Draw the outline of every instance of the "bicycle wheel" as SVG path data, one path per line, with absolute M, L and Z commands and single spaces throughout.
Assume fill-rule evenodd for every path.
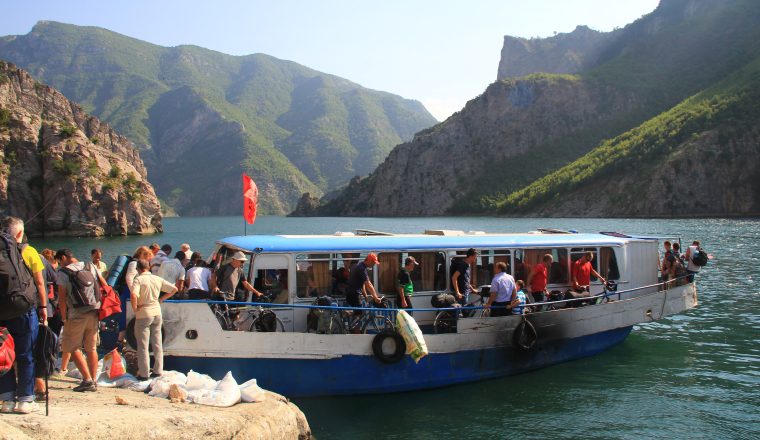
M 213 308 L 214 314 L 220 325 L 223 330 L 230 330 L 232 327 L 232 323 L 227 314 L 228 312 L 222 308 L 215 304 Z
M 272 311 L 271 314 L 265 313 L 260 313 L 252 322 L 250 328 L 250 332 L 284 332 L 284 323 Z
M 445 310 L 438 313 L 434 320 L 434 330 L 435 334 L 452 333 L 456 333 L 456 324 L 457 320 L 456 311 L 451 311 Z

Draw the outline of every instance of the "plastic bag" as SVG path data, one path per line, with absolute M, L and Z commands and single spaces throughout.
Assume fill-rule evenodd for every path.
M 206 390 L 201 390 L 205 392 L 197 396 L 193 396 L 192 401 L 195 403 L 219 407 L 228 407 L 237 404 L 241 399 L 241 391 L 231 372 L 228 372 L 222 380 L 217 385 L 215 389 L 208 394 L 205 393 Z M 190 393 L 188 393 L 188 398 L 190 398 Z
M 104 371 L 99 377 L 96 384 L 100 387 L 109 388 L 130 388 L 134 385 L 139 383 L 137 379 L 132 375 L 127 373 L 117 378 L 112 380 L 108 378 L 107 374 Z
M 241 394 L 241 398 L 243 402 L 260 402 L 264 400 L 265 396 L 265 392 L 262 388 L 257 385 L 256 379 L 252 379 L 244 383 L 239 386 Z
M 103 373 L 107 374 L 108 380 L 113 380 L 127 373 L 126 372 L 120 353 L 114 348 L 112 351 L 106 354 L 103 358 Z
M 428 350 L 424 338 L 423 334 L 416 322 L 406 311 L 401 310 L 397 313 L 396 322 L 396 326 L 397 330 L 404 340 L 407 348 L 406 354 L 410 355 L 416 364 L 421 359 L 428 354 Z
M 207 375 L 195 372 L 191 369 L 187 375 L 186 388 L 188 391 L 193 390 L 198 390 L 203 389 L 212 390 L 217 386 L 217 381 L 213 379 Z

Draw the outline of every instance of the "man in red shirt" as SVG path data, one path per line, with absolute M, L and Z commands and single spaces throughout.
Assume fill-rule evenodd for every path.
M 599 273 L 595 271 L 591 263 L 594 257 L 593 252 L 587 251 L 584 255 L 573 264 L 572 273 L 572 279 L 573 289 L 577 292 L 589 291 L 590 279 L 592 274 L 603 283 L 607 282 Z
M 553 258 L 551 254 L 545 254 L 542 259 L 542 264 L 536 264 L 528 277 L 527 282 L 529 286 L 531 294 L 535 302 L 541 302 L 545 301 L 546 295 L 546 290 L 548 275 L 553 262 Z

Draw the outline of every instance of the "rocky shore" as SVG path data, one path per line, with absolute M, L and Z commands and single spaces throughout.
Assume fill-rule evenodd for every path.
M 40 403 L 41 411 L 30 415 L 0 414 L 0 440 L 54 439 L 58 440 L 105 439 L 199 439 L 210 440 L 221 439 L 311 439 L 311 433 L 307 420 L 299 408 L 282 396 L 269 392 L 262 403 L 241 403 L 229 408 L 222 408 L 186 403 L 171 403 L 169 399 L 151 397 L 146 394 L 123 389 L 101 388 L 95 393 L 77 393 L 70 390 L 77 384 L 73 378 L 50 379 L 50 416 L 44 415 L 44 402 Z M 127 404 L 117 404 L 117 397 L 121 398 Z

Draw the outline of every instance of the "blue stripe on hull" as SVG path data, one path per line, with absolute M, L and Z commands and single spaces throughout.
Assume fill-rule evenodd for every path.
M 447 353 L 436 353 L 429 355 L 416 364 L 407 355 L 397 364 L 384 364 L 372 356 L 351 355 L 333 359 L 314 359 L 210 358 L 165 356 L 165 368 L 186 372 L 191 369 L 219 379 L 230 370 L 239 383 L 254 377 L 263 388 L 291 397 L 351 394 L 386 393 L 438 387 L 519 373 L 566 361 L 593 355 L 623 341 L 631 331 L 631 326 L 577 338 L 546 343 L 527 353 L 509 348 L 495 348 Z

